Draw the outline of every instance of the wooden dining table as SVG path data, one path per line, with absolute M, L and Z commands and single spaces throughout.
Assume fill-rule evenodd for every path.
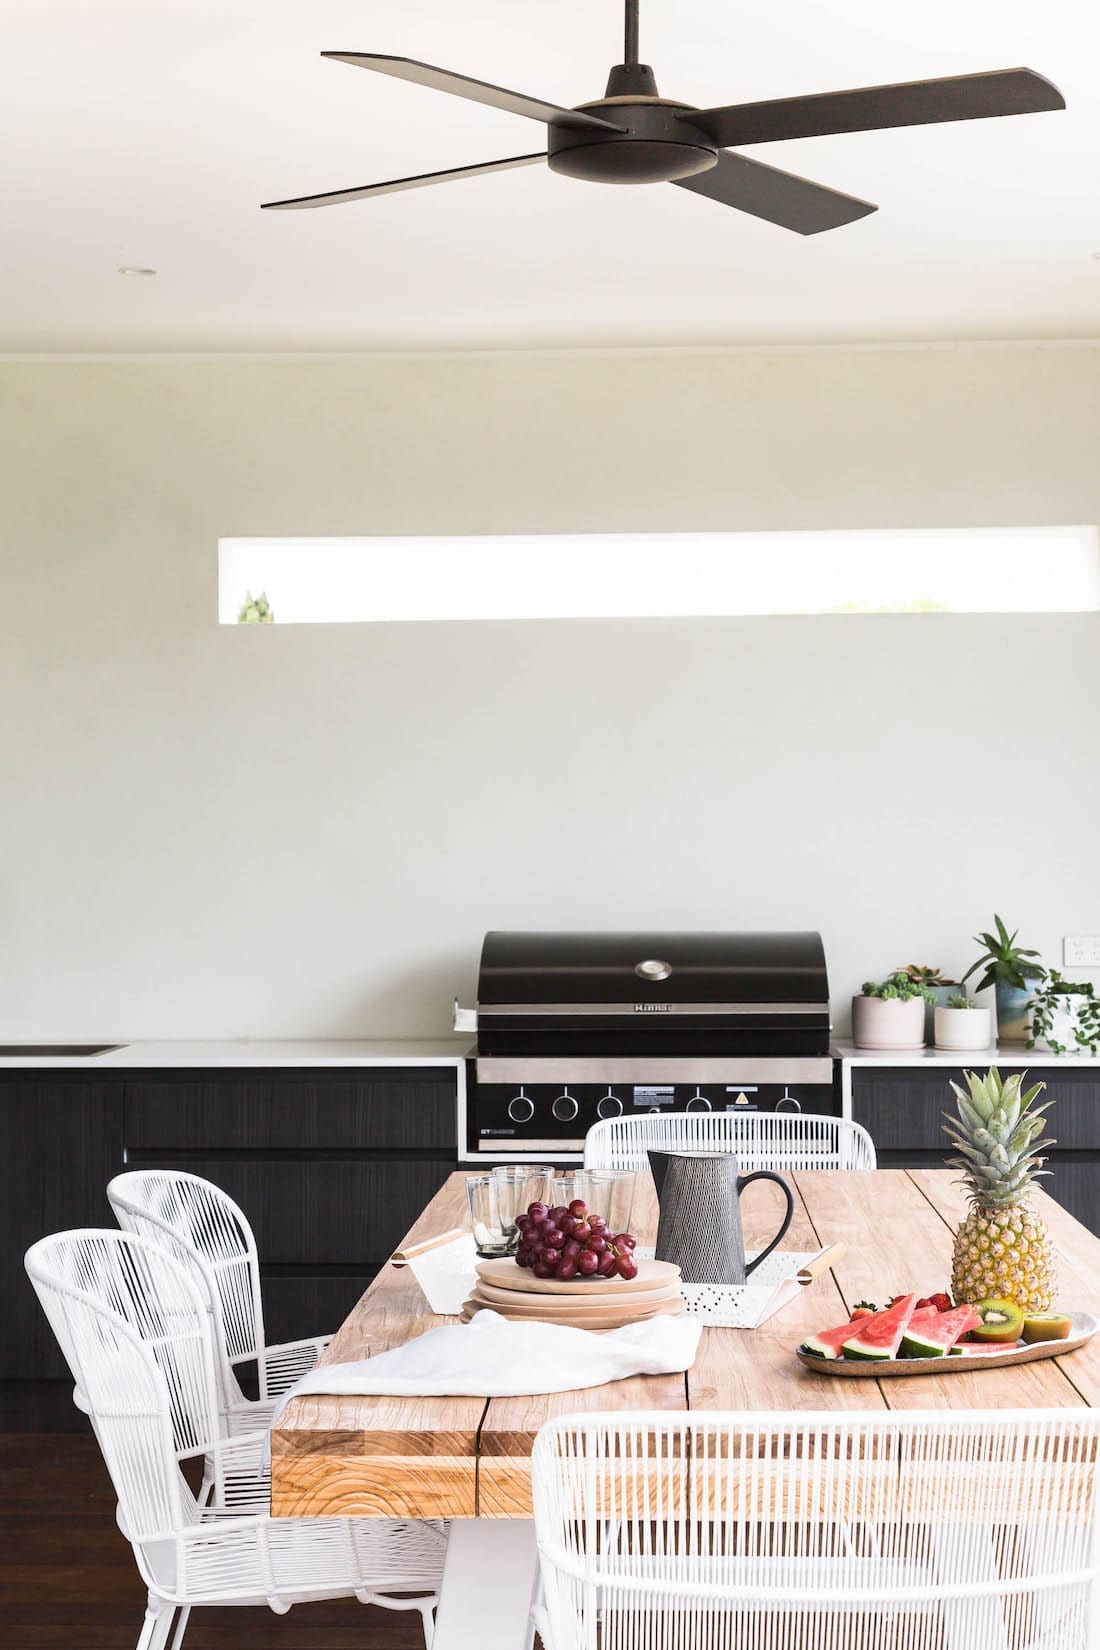
M 598 1411 L 848 1411 L 1100 1407 L 1100 1337 L 1072 1354 L 1014 1367 L 893 1379 L 843 1379 L 816 1373 L 798 1362 L 793 1351 L 808 1333 L 841 1324 L 856 1301 L 949 1288 L 953 1230 L 966 1213 L 966 1196 L 950 1170 L 794 1173 L 795 1215 L 783 1247 L 804 1252 L 842 1243 L 840 1258 L 789 1305 L 755 1331 L 705 1327 L 695 1363 L 686 1373 L 626 1379 L 600 1387 L 521 1397 L 376 1397 L 313 1395 L 292 1399 L 272 1433 L 272 1513 L 281 1516 L 452 1519 L 434 1650 L 523 1650 L 536 1567 L 529 1460 L 536 1434 L 544 1423 L 563 1414 Z M 388 1265 L 374 1280 L 329 1345 L 321 1364 L 358 1360 L 398 1345 L 448 1320 L 433 1316 L 410 1268 Z M 1031 1201 L 1047 1222 L 1058 1256 L 1061 1306 L 1100 1315 L 1100 1241 L 1048 1196 L 1037 1191 Z M 403 1248 L 465 1224 L 465 1174 L 452 1174 L 408 1235 Z M 746 1245 L 758 1248 L 780 1223 L 780 1188 L 758 1181 L 741 1200 Z M 654 1242 L 658 1209 L 651 1179 L 641 1174 L 631 1224 L 641 1244 Z

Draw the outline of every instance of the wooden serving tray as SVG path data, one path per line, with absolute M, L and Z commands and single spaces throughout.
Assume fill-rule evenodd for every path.
M 530 1270 L 519 1267 L 513 1259 L 480 1260 L 475 1268 L 479 1277 L 497 1288 L 528 1294 L 570 1295 L 581 1298 L 598 1295 L 620 1295 L 668 1287 L 679 1280 L 681 1270 L 671 1263 L 649 1259 L 638 1260 L 638 1276 L 632 1280 L 591 1278 L 565 1282 L 554 1279 L 537 1279 Z
M 891 1360 L 825 1360 L 798 1348 L 795 1355 L 804 1366 L 819 1374 L 851 1379 L 873 1379 L 961 1373 L 984 1369 L 998 1369 L 1061 1356 L 1085 1345 L 1100 1328 L 1100 1319 L 1089 1313 L 1073 1313 L 1070 1336 L 1061 1340 L 1010 1346 L 1000 1355 L 981 1353 L 922 1358 L 899 1358 Z

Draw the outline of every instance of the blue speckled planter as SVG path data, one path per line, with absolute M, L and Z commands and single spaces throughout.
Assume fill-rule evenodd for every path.
M 1028 1041 L 1030 1025 L 1030 1009 L 1035 990 L 1030 986 L 1022 989 L 999 981 L 995 987 L 998 1043 L 1023 1044 Z

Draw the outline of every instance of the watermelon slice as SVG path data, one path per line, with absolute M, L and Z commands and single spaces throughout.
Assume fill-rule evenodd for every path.
M 807 1338 L 800 1350 L 830 1361 L 840 1359 L 842 1346 L 850 1337 L 856 1325 L 867 1319 L 854 1319 L 840 1327 L 820 1332 Z
M 914 1312 L 902 1336 L 901 1351 L 904 1357 L 931 1357 L 946 1356 L 959 1339 L 975 1327 L 980 1319 L 973 1306 L 965 1305 L 942 1313 L 934 1307 L 919 1309 Z
M 917 1296 L 911 1293 L 898 1298 L 889 1309 L 859 1322 L 855 1334 L 843 1343 L 841 1351 L 844 1358 L 882 1361 L 896 1358 L 904 1331 L 913 1315 Z

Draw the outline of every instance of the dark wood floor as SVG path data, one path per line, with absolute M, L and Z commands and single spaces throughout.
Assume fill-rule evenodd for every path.
M 0 1647 L 4 1650 L 133 1650 L 142 1622 L 146 1598 L 128 1545 L 115 1526 L 114 1498 L 95 1443 L 90 1437 L 57 1433 L 30 1435 L 0 1434 Z M 420 1616 L 342 1601 L 296 1607 L 282 1617 L 265 1609 L 197 1610 L 192 1616 L 183 1650 L 423 1650 Z

